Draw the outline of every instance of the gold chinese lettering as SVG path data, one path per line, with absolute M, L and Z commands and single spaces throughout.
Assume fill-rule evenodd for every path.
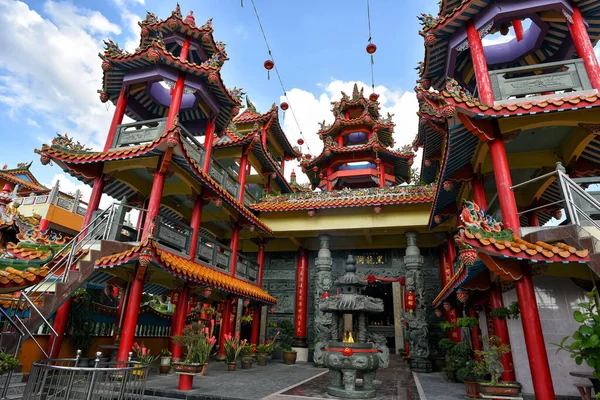
M 359 264 L 365 264 L 365 257 L 363 256 L 357 256 L 356 259 L 356 263 Z

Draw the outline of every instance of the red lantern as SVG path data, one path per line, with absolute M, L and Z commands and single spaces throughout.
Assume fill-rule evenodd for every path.
M 103 103 L 107 103 L 110 98 L 109 94 L 107 92 L 101 91 L 100 94 L 100 101 Z
M 452 309 L 452 304 L 450 302 L 446 301 L 444 302 L 443 303 L 443 307 L 446 312 L 450 312 Z
M 464 304 L 467 302 L 469 295 L 468 291 L 467 291 L 463 289 L 459 289 L 456 294 L 458 300 L 463 304 Z
M 436 310 L 435 308 L 435 314 L 438 318 L 442 317 L 443 313 L 441 309 L 437 308 Z
M 429 160 L 425 160 L 424 163 L 425 167 L 430 167 L 431 165 L 431 161 Z
M 370 284 L 372 284 L 376 282 L 376 278 L 375 275 L 370 274 L 367 278 L 367 282 Z
M 202 293 L 203 297 L 208 298 L 211 296 L 212 292 L 211 288 L 207 287 L 205 287 L 202 291 Z
M 442 108 L 441 113 L 442 117 L 446 118 L 451 118 L 455 116 L 456 114 L 456 107 L 452 104 L 447 104 Z
M 109 61 L 103 61 L 101 65 L 102 70 L 106 72 L 111 71 L 113 68 L 113 66 L 111 62 Z
M 220 208 L 222 205 L 222 199 L 216 199 L 214 202 L 215 206 L 218 208 Z
M 369 100 L 373 101 L 377 101 L 379 96 L 378 94 L 374 93 L 372 93 L 371 95 L 370 93 Z
M 443 187 L 445 191 L 449 192 L 453 190 L 454 188 L 454 183 L 451 181 L 444 181 L 443 183 Z
M 312 157 L 312 155 L 310 154 L 306 154 L 305 157 L 305 159 L 310 160 Z
M 352 356 L 353 352 L 352 348 L 348 347 L 347 347 L 342 350 L 342 354 L 347 357 L 348 357 Z
M 308 212 L 308 216 L 312 218 L 313 217 L 315 216 L 316 212 L 313 210 L 309 210 Z
M 466 249 L 461 249 L 459 252 L 459 256 L 461 261 L 467 266 L 471 266 L 474 264 L 477 257 L 477 251 L 473 248 L 468 248 Z
M 382 207 L 380 206 L 375 206 L 374 209 L 375 214 L 380 214 L 382 210 Z
M 280 104 L 280 108 L 284 111 L 288 109 L 289 107 L 288 103 L 287 102 L 283 102 Z
M 264 67 L 268 72 L 268 79 L 270 79 L 270 69 L 271 71 L 274 67 L 274 63 L 271 59 L 267 59 L 264 63 Z
M 406 296 L 406 302 L 407 308 L 411 314 L 413 313 L 416 308 L 416 295 L 413 291 L 409 291 Z
M 434 217 L 434 221 L 436 224 L 440 224 L 442 221 L 442 216 L 438 215 L 435 215 Z
M 304 144 L 304 140 L 301 138 L 297 140 L 297 142 L 299 145 L 303 145 Z
M 48 165 L 50 163 L 51 159 L 46 155 L 41 155 L 40 157 L 40 161 L 42 165 Z
M 326 299 L 326 298 L 330 297 L 330 293 L 327 291 L 326 291 L 322 293 L 321 297 L 322 299 Z
M 152 254 L 150 250 L 145 248 L 139 256 L 139 264 L 143 267 L 147 267 L 150 263 L 152 260 Z
M 269 310 L 271 314 L 274 314 L 276 309 L 277 308 L 273 305 L 269 307 Z
M 422 79 L 420 82 L 423 89 L 428 90 L 430 89 L 431 85 L 431 81 L 428 79 Z
M 198 304 L 198 296 L 196 295 L 191 295 L 189 299 L 189 304 L 192 309 L 195 308 Z
M 243 301 L 243 305 L 244 307 L 248 307 L 250 303 L 250 300 L 248 299 L 244 299 Z
M 408 158 L 408 165 L 411 166 L 414 164 L 414 158 L 410 158 L 409 160 Z
M 427 47 L 432 47 L 436 44 L 437 40 L 434 34 L 430 33 L 428 33 L 425 37 L 425 38 L 424 42 Z
M 367 53 L 372 55 L 373 54 L 376 52 L 377 48 L 376 44 L 370 43 L 366 46 L 366 49 Z

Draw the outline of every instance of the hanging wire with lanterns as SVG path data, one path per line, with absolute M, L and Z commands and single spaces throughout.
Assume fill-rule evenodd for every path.
M 378 96 L 375 92 L 374 77 L 374 54 L 377 50 L 377 46 L 372 42 L 371 23 L 370 6 L 370 0 L 367 0 L 367 8 L 368 30 L 368 44 L 366 47 L 366 51 L 370 56 L 371 81 L 372 91 L 370 98 L 373 101 L 377 100 Z
M 304 135 L 301 128 L 293 108 L 289 99 L 284 85 L 276 64 L 264 30 L 255 4 L 254 0 L 251 0 L 252 5 L 264 40 L 267 48 L 268 52 L 270 58 L 264 62 L 264 67 L 268 73 L 268 79 L 270 79 L 270 71 L 274 70 L 279 82 L 283 92 L 284 96 L 287 101 L 280 104 L 280 108 L 285 111 L 289 108 L 290 111 L 298 128 L 301 137 L 298 141 L 299 145 L 301 139 L 303 143 L 306 143 L 307 150 L 309 154 L 313 154 Z

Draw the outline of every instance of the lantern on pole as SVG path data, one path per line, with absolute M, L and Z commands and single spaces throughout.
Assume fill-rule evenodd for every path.
M 438 308 L 436 308 L 435 311 L 435 315 L 439 318 L 441 318 L 443 314 L 442 310 Z
M 413 313 L 416 308 L 416 304 L 417 300 L 416 299 L 416 294 L 413 292 L 415 291 L 409 291 L 406 296 L 407 309 L 408 309 L 411 314 Z
M 189 298 L 189 304 L 192 309 L 195 309 L 198 304 L 198 296 L 196 295 L 191 295 Z
M 456 294 L 457 298 L 458 299 L 460 303 L 464 304 L 467 302 L 469 295 L 468 291 L 467 291 L 463 289 L 459 289 Z
M 211 296 L 212 292 L 211 288 L 209 287 L 205 287 L 202 291 L 202 293 L 203 297 L 208 298 Z
M 443 307 L 446 312 L 450 312 L 452 309 L 452 304 L 450 302 L 446 301 L 444 302 L 443 303 Z
M 171 292 L 171 300 L 170 300 L 172 304 L 178 304 L 179 300 L 180 293 L 178 289 L 173 289 Z
M 277 308 L 273 305 L 272 304 L 269 308 L 269 312 L 272 314 L 274 314 L 276 309 Z
M 248 299 L 244 299 L 243 301 L 243 305 L 244 307 L 248 307 L 250 303 L 250 300 Z
M 274 64 L 273 60 L 269 59 L 267 59 L 264 63 L 264 67 L 268 72 L 268 78 L 270 81 L 270 70 L 272 70 L 274 66 Z

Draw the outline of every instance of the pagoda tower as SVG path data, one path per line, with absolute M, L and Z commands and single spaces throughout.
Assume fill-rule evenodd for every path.
M 338 102 L 332 102 L 335 121 L 330 125 L 322 124 L 318 134 L 324 145 L 322 153 L 313 159 L 310 155 L 305 155 L 301 165 L 303 171 L 308 176 L 313 188 L 319 188 L 324 191 L 339 190 L 345 188 L 365 188 L 390 186 L 410 181 L 410 169 L 415 156 L 410 145 L 397 150 L 391 149 L 394 145 L 393 133 L 395 125 L 390 114 L 384 119 L 380 114 L 380 106 L 375 93 L 365 99 L 363 89 L 359 90 L 355 83 L 351 98 L 342 91 L 342 99 Z

